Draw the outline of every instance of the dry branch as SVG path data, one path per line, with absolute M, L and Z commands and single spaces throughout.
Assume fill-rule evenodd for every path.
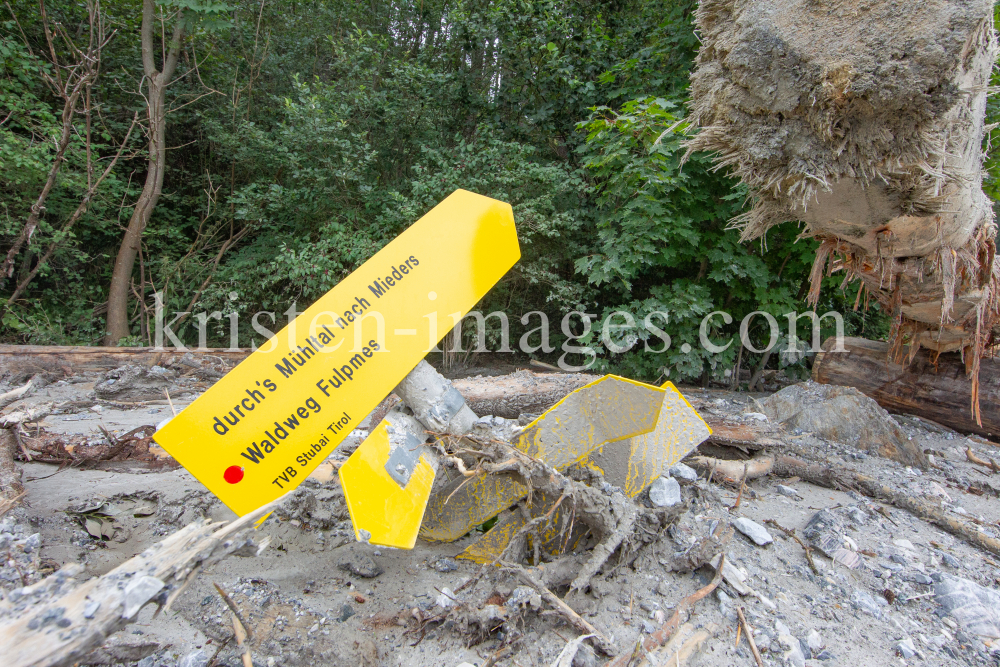
M 682 615 L 687 613 L 696 603 L 713 592 L 722 581 L 725 559 L 724 554 L 715 575 L 710 583 L 679 602 L 674 614 L 658 629 L 637 646 L 635 651 L 630 654 L 622 654 L 606 667 L 625 667 L 631 664 L 637 653 L 643 654 L 664 645 L 680 626 Z

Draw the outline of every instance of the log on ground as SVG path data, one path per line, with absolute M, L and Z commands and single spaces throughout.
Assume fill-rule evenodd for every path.
M 916 415 L 960 431 L 994 438 L 1000 436 L 1000 359 L 983 358 L 979 374 L 979 400 L 981 412 L 981 425 L 976 422 L 972 409 L 972 383 L 966 373 L 966 366 L 958 353 L 944 353 L 938 356 L 927 350 L 920 350 L 909 364 L 904 366 L 889 358 L 889 344 L 858 338 L 844 338 L 845 352 L 834 352 L 836 340 L 832 337 L 825 341 L 814 362 L 811 379 L 820 383 L 854 387 L 871 397 L 888 411 Z

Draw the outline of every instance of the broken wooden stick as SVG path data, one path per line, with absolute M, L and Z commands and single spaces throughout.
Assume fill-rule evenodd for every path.
M 0 605 L 0 646 L 5 647 L 4 667 L 59 667 L 73 665 L 112 634 L 135 620 L 140 609 L 148 602 L 164 603 L 173 589 L 184 584 L 194 568 L 211 565 L 245 546 L 247 541 L 246 530 L 285 498 L 282 497 L 228 524 L 222 524 L 205 519 L 191 523 L 103 576 L 81 582 L 76 578 L 84 574 L 84 568 L 77 564 L 70 564 L 36 584 L 13 591 Z
M 1000 467 L 993 459 L 985 460 L 976 455 L 971 449 L 971 447 L 967 447 L 966 452 L 966 456 L 968 461 L 976 465 L 984 467 L 992 473 L 1000 472 Z
M 254 667 L 249 646 L 247 643 L 247 631 L 237 614 L 231 610 L 230 611 L 234 631 L 234 635 L 236 639 L 238 648 L 241 652 L 243 667 Z
M 804 542 L 797 535 L 795 530 L 786 528 L 773 519 L 769 518 L 764 520 L 765 523 L 773 526 L 795 540 L 803 549 L 805 553 L 807 561 L 814 574 L 819 575 L 822 574 L 817 567 L 812 556 L 812 548 Z
M 533 588 L 576 629 L 586 635 L 590 635 L 593 645 L 602 653 L 609 656 L 615 656 L 617 652 L 612 643 L 604 634 L 578 614 L 566 603 L 547 588 L 530 572 L 518 564 L 504 563 L 504 567 L 513 571 L 524 584 Z
M 688 612 L 696 603 L 713 592 L 721 582 L 723 577 L 722 573 L 725 565 L 725 555 L 723 554 L 715 576 L 710 583 L 679 602 L 674 614 L 658 629 L 641 643 L 641 650 L 648 652 L 664 645 L 667 641 L 680 627 L 681 615 Z M 615 660 L 607 665 L 607 667 L 625 667 L 631 664 L 635 653 L 627 654 L 622 654 Z
M 758 667 L 764 667 L 764 664 L 754 639 L 752 629 L 749 625 L 745 617 L 742 607 L 739 607 L 737 611 L 741 627 L 742 627 Z
M 961 538 L 985 551 L 1000 556 L 1000 540 L 989 536 L 966 523 L 950 516 L 940 509 L 917 497 L 891 487 L 885 486 L 875 479 L 849 470 L 824 466 L 788 456 L 777 456 L 774 465 L 774 474 L 785 477 L 795 476 L 819 486 L 841 490 L 854 490 L 867 496 L 881 500 L 931 523 L 952 534 Z

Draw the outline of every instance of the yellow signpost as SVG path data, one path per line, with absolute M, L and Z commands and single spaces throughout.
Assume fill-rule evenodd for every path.
M 154 439 L 238 515 L 243 515 L 295 488 L 315 468 L 452 328 L 454 319 L 470 310 L 521 256 L 510 205 L 459 189 L 425 215 L 268 341 L 155 434 Z

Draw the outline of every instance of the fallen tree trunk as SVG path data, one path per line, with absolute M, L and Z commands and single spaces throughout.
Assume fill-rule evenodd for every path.
M 127 364 L 147 366 L 173 364 L 189 354 L 196 359 L 214 357 L 233 367 L 250 354 L 250 349 L 201 349 L 102 347 L 64 346 L 0 345 L 0 373 L 20 374 L 25 373 L 62 373 L 86 371 L 107 371 Z
M 813 364 L 812 379 L 820 383 L 854 387 L 874 399 L 886 410 L 923 417 L 962 432 L 996 437 L 1000 435 L 1000 360 L 987 358 L 982 359 L 979 374 L 979 389 L 981 425 L 977 424 L 971 408 L 972 382 L 966 375 L 965 364 L 957 353 L 936 354 L 927 350 L 920 350 L 906 367 L 889 360 L 889 344 L 857 338 L 844 338 L 845 352 L 834 352 L 835 340 L 832 336 L 824 343 Z
M 597 375 L 540 373 L 523 370 L 506 376 L 496 377 L 479 377 L 454 380 L 452 384 L 460 392 L 471 409 L 479 416 L 491 415 L 515 420 L 522 414 L 541 414 L 574 390 L 599 379 Z

